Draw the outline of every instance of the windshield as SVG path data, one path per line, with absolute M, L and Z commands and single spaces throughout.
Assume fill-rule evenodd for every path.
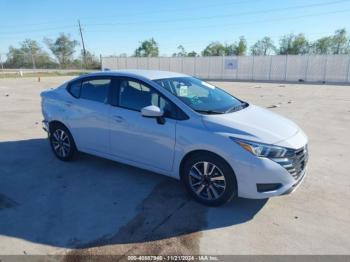
M 248 105 L 248 104 L 239 100 L 222 90 L 208 83 L 192 77 L 179 77 L 175 78 L 172 78 L 153 80 L 158 84 L 176 96 L 195 111 L 206 114 L 220 114 L 232 112 L 240 110 Z

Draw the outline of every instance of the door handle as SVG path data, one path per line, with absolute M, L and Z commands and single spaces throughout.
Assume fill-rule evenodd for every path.
M 73 103 L 69 101 L 66 101 L 65 104 L 66 106 L 71 107 Z
M 120 123 L 124 121 L 124 118 L 120 116 L 116 115 L 113 116 L 114 121 Z

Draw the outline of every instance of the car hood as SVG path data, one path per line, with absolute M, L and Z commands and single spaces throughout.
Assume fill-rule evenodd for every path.
M 211 132 L 222 133 L 226 135 L 242 139 L 269 144 L 278 144 L 278 142 L 285 140 L 295 135 L 301 129 L 291 121 L 277 114 L 270 111 L 254 105 L 249 105 L 248 107 L 239 111 L 227 114 L 209 115 L 204 115 L 202 119 L 204 124 Z

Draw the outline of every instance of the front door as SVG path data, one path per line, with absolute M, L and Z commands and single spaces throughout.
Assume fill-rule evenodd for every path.
M 168 171 L 172 169 L 175 145 L 175 133 L 177 120 L 171 116 L 171 104 L 153 88 L 138 80 L 130 78 L 120 78 L 118 84 L 117 92 L 113 93 L 115 106 L 112 106 L 110 110 L 110 145 L 111 153 L 126 160 Z M 140 112 L 142 108 L 150 105 L 154 105 L 158 106 L 165 111 L 165 124 L 158 123 L 156 119 L 143 117 Z

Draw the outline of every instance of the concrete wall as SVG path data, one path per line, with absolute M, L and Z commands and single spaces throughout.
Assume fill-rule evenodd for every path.
M 308 82 L 321 82 L 350 83 L 350 55 L 290 55 L 286 56 L 277 55 L 273 56 L 248 56 L 226 57 L 126 57 L 102 57 L 102 69 L 109 69 L 113 70 L 120 69 L 148 69 L 163 70 L 179 72 L 207 79 L 242 80 L 279 81 L 298 81 L 302 80 Z

